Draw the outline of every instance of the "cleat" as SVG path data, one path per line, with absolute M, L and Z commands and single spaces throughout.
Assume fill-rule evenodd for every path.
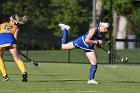
M 60 26 L 62 31 L 65 29 L 67 29 L 67 32 L 70 28 L 70 26 L 63 24 L 59 24 L 59 26 Z
M 22 75 L 22 82 L 27 82 L 27 78 L 28 76 L 26 72 L 25 71 Z
M 9 79 L 8 75 L 7 75 L 3 77 L 3 81 L 8 81 L 10 78 Z
M 93 79 L 92 80 L 88 80 L 88 82 L 86 83 L 91 84 L 98 84 L 98 82 Z

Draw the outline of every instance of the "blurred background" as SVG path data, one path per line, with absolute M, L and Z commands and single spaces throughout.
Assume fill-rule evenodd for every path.
M 62 33 L 57 24 L 62 23 L 70 25 L 71 27 L 69 34 L 69 41 L 70 41 L 83 34 L 88 31 L 89 27 L 93 25 L 98 26 L 98 23 L 104 18 L 109 18 L 110 26 L 109 33 L 106 34 L 106 40 L 103 46 L 112 52 L 123 57 L 127 56 L 129 60 L 128 63 L 131 64 L 131 63 L 136 64 L 140 64 L 139 58 L 140 58 L 139 51 L 140 53 L 140 17 L 139 19 L 140 13 L 140 0 L 0 0 L 0 23 L 4 22 L 9 21 L 10 16 L 15 14 L 22 15 L 20 16 L 26 15 L 29 19 L 28 23 L 20 26 L 21 30 L 20 35 L 20 50 L 27 56 L 36 61 L 41 62 L 58 62 L 85 63 L 89 63 L 85 56 L 84 51 L 78 49 L 65 51 L 61 50 L 61 39 Z M 98 59 L 99 57 L 99 63 L 116 64 L 121 62 L 109 54 L 109 55 L 105 52 L 100 49 L 97 49 Z M 13 60 L 9 51 L 6 51 L 5 60 L 13 61 Z M 22 59 L 26 60 L 25 58 Z

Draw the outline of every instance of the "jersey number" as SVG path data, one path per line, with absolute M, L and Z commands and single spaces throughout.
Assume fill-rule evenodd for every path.
M 10 31 L 12 31 L 10 30 L 14 27 L 12 26 L 5 25 L 4 29 Z

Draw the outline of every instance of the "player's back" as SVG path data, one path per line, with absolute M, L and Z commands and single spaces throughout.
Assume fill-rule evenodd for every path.
M 0 24 L 0 33 L 10 33 L 14 34 L 17 28 L 17 26 L 8 22 L 7 22 Z

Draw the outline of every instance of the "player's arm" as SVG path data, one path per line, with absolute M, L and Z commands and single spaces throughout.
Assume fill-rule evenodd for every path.
M 105 33 L 103 33 L 103 37 L 98 40 L 100 45 L 102 45 L 104 41 L 106 41 L 105 37 Z
M 100 48 L 101 48 L 102 43 L 103 45 L 103 40 L 101 39 L 99 40 L 98 41 L 96 44 L 97 47 Z
M 104 40 L 103 39 L 99 39 L 98 41 L 97 39 L 97 44 L 100 45 L 102 45 Z
M 91 28 L 89 31 L 89 32 L 85 39 L 85 42 L 87 42 L 91 44 L 95 44 L 99 41 L 95 40 L 91 40 L 91 39 L 95 33 L 96 32 L 96 28 Z
M 16 40 L 18 45 L 18 38 L 20 29 L 17 27 L 15 32 L 14 35 L 14 36 Z

